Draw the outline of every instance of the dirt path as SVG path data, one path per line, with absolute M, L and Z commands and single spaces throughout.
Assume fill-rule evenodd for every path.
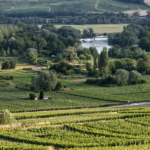
M 95 9 L 97 9 L 99 2 L 99 0 L 97 0 L 97 2 L 95 6 Z
M 15 8 L 13 7 L 15 6 L 12 6 L 12 8 L 4 11 L 5 12 L 10 11 Z
M 51 12 L 51 7 L 49 5 L 49 12 Z

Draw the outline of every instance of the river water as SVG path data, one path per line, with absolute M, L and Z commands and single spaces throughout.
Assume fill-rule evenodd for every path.
M 82 46 L 87 48 L 92 47 L 96 47 L 98 51 L 99 54 L 103 49 L 103 47 L 107 47 L 107 50 L 113 46 L 108 45 L 108 39 L 102 40 L 104 39 L 97 39 L 99 40 L 95 40 L 86 42 L 80 41 L 82 42 Z

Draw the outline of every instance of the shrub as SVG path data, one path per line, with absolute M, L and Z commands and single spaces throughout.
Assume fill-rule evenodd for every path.
M 42 99 L 43 99 L 44 93 L 43 91 L 40 91 L 40 95 L 39 98 Z
M 136 82 L 139 84 L 143 84 L 147 83 L 147 81 L 143 79 L 141 79 Z
M 129 76 L 129 72 L 123 69 L 118 69 L 115 74 L 115 81 L 117 85 L 127 85 L 128 83 Z
M 61 90 L 62 86 L 61 82 L 58 82 L 55 87 L 55 91 L 57 91 Z
M 64 84 L 64 88 L 67 88 L 66 84 L 65 86 Z
M 4 110 L 0 116 L 0 124 L 5 125 L 10 125 L 16 122 L 16 121 L 11 114 L 9 110 L 5 109 L 7 110 Z
M 98 71 L 97 71 L 93 69 L 88 72 L 88 76 L 94 76 L 98 74 Z
M 13 80 L 15 78 L 12 76 L 10 76 L 10 80 Z
M 36 97 L 34 93 L 30 93 L 29 96 L 30 96 L 30 100 L 35 100 L 35 96 Z
M 24 68 L 21 70 L 34 70 L 31 68 Z
M 66 71 L 66 75 L 70 75 L 75 73 L 75 71 L 71 69 L 71 70 Z
M 132 83 L 138 83 L 136 82 L 142 78 L 140 77 L 142 77 L 140 73 L 134 70 L 132 70 L 129 74 L 129 82 Z

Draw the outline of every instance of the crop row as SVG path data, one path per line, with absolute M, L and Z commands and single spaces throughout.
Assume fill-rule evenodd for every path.
M 88 127 L 101 130 L 105 130 L 111 132 L 119 134 L 124 134 L 136 136 L 140 136 L 140 137 L 144 135 L 145 136 L 149 136 L 150 134 L 150 127 L 146 127 L 138 124 L 135 124 L 124 121 L 116 120 L 112 120 L 114 121 L 102 122 L 86 123 L 85 122 L 84 127 Z
M 32 150 L 36 150 L 34 149 L 39 150 L 47 150 L 47 147 L 41 146 L 43 145 L 40 146 L 31 144 L 27 144 L 16 142 L 7 142 L 9 141 L 0 140 L 0 150 L 9 150 L 7 149 L 12 150 L 22 150 L 20 149 L 25 150 L 30 150 L 28 149 Z
M 131 146 L 133 145 L 129 146 L 122 146 L 108 147 L 97 147 L 83 148 L 74 148 L 64 149 L 67 150 L 149 150 L 150 149 L 150 145 L 137 145 Z
M 129 114 L 130 111 L 133 112 L 131 111 L 135 112 L 133 111 L 139 112 L 137 111 L 141 112 L 140 111 L 144 112 L 145 111 L 141 108 L 125 108 L 119 109 L 119 108 L 117 109 L 107 109 L 101 110 L 103 109 L 89 110 L 66 110 L 52 111 L 36 112 L 20 113 L 14 113 L 13 115 L 17 120 L 24 119 L 37 118 L 41 118 L 54 117 L 59 116 L 74 115 L 87 114 L 100 113 L 115 112 L 120 112 L 118 113 L 126 112 L 126 113 L 128 112 Z
M 137 145 L 142 144 L 146 143 L 144 142 L 150 143 L 150 137 L 138 138 L 129 139 L 121 137 L 114 136 L 116 137 L 106 136 L 102 136 L 83 133 L 67 130 L 69 129 L 63 128 L 57 128 L 43 127 L 41 128 L 33 128 L 26 130 L 17 129 L 11 130 L 0 130 L 0 137 L 2 137 L 13 140 L 21 142 L 29 143 L 33 144 L 46 146 L 53 145 L 56 147 L 64 148 L 85 147 L 97 147 L 101 146 L 101 147 L 125 145 L 132 145 L 136 143 Z
M 93 93 L 89 91 L 76 90 L 74 91 L 63 91 L 63 93 L 70 94 L 70 95 L 74 95 L 84 97 L 93 98 L 101 100 L 111 101 L 120 102 L 127 103 L 128 101 L 133 102 L 137 102 L 150 101 L 150 93 L 139 93 L 133 94 L 117 95 L 111 95 L 105 94 Z
M 125 119 L 126 121 L 138 124 L 150 126 L 150 116 L 148 115 L 144 117 L 133 118 L 131 119 L 132 118 Z
M 103 120 L 110 120 L 119 119 L 132 118 L 140 116 L 144 116 L 146 114 L 122 114 L 106 113 L 96 113 L 92 114 L 88 114 L 76 115 L 60 116 L 47 118 L 43 118 L 31 119 L 20 120 L 20 122 L 23 126 L 27 126 L 35 124 L 39 124 L 42 123 L 54 125 L 57 124 L 73 123 L 84 122 L 89 122 Z

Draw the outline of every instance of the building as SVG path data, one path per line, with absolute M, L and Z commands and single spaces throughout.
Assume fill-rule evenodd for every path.
M 46 96 L 45 94 L 43 97 L 43 100 L 47 100 L 48 98 L 47 94 Z

